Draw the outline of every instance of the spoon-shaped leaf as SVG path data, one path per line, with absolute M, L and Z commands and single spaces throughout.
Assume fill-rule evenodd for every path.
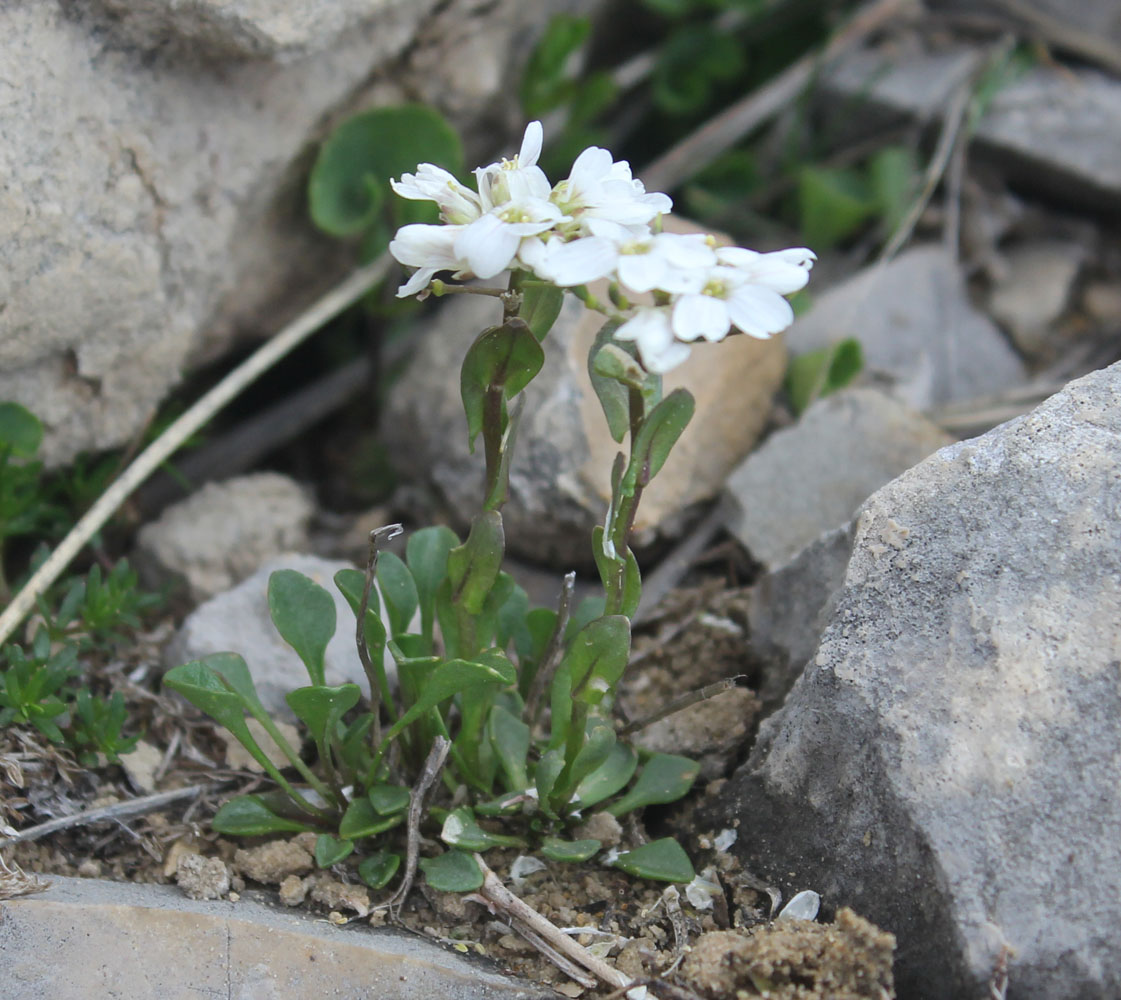
M 608 812 L 617 817 L 648 805 L 669 803 L 681 798 L 689 791 L 699 772 L 699 764 L 681 756 L 654 753 L 645 764 L 635 784 L 628 793 L 609 807 Z
M 297 653 L 307 669 L 313 685 L 324 685 L 324 659 L 327 646 L 336 629 L 336 613 L 334 600 L 327 591 L 309 578 L 294 570 L 284 569 L 271 573 L 268 588 L 268 601 L 272 620 L 283 638 Z

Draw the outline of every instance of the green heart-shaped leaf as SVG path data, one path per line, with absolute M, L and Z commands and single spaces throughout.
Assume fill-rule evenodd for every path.
M 493 847 L 525 847 L 524 839 L 516 836 L 495 834 L 485 830 L 479 826 L 471 810 L 465 807 L 460 807 L 450 812 L 444 821 L 440 836 L 449 846 L 468 851 L 484 851 Z
M 326 869 L 349 856 L 354 851 L 354 844 L 351 840 L 337 838 L 329 834 L 320 834 L 317 839 L 314 850 L 314 855 L 316 863 L 319 868 Z
M 653 480 L 664 464 L 672 448 L 691 419 L 695 408 L 694 398 L 686 389 L 678 388 L 668 395 L 647 414 L 634 443 L 634 460 L 643 470 L 642 476 L 645 483 Z
M 440 586 L 447 574 L 448 553 L 460 544 L 458 537 L 452 530 L 444 526 L 423 528 L 409 537 L 406 547 L 406 561 L 413 578 L 421 613 L 422 633 L 431 639 L 435 610 L 436 597 Z
M 408 788 L 396 785 L 378 784 L 371 788 L 368 795 L 369 800 L 376 812 L 383 816 L 391 816 L 405 811 L 410 804 L 411 794 Z
M 447 564 L 447 572 L 453 602 L 459 604 L 469 615 L 478 615 L 483 612 L 486 599 L 498 577 L 504 553 L 504 535 L 502 517 L 497 511 L 487 509 L 473 519 L 467 541 L 449 552 Z
M 384 888 L 390 881 L 396 873 L 401 863 L 400 855 L 382 849 L 362 860 L 358 867 L 358 875 L 366 885 L 372 889 L 377 890 Z
M 587 624 L 571 641 L 562 662 L 562 666 L 571 675 L 572 697 L 592 706 L 597 705 L 608 693 L 613 691 L 627 665 L 630 647 L 630 621 L 623 615 L 611 615 L 599 618 Z
M 473 453 L 475 439 L 483 427 L 487 394 L 499 390 L 503 404 L 525 388 L 541 369 L 544 361 L 544 351 L 524 320 L 514 318 L 501 325 L 489 328 L 480 335 L 468 350 L 461 369 L 460 388 L 468 427 L 469 445 Z M 503 410 L 501 425 L 505 430 L 506 420 Z
M 424 873 L 428 884 L 438 891 L 455 892 L 472 892 L 481 887 L 484 880 L 483 874 L 473 856 L 458 850 L 451 850 L 433 858 L 420 858 L 419 867 Z
M 378 222 L 389 179 L 415 170 L 417 163 L 431 162 L 454 172 L 462 170 L 462 151 L 458 136 L 438 112 L 425 105 L 406 105 L 377 109 L 356 115 L 343 122 L 328 138 L 321 147 L 309 179 L 308 194 L 312 219 L 319 228 L 334 236 L 352 236 Z
M 564 295 L 563 290 L 551 284 L 536 282 L 529 282 L 522 288 L 522 305 L 519 311 L 519 318 L 525 321 L 533 335 L 539 342 L 543 341 L 552 328 L 562 309 Z
M 681 846 L 675 839 L 669 837 L 651 842 L 619 855 L 611 865 L 633 876 L 669 882 L 688 883 L 695 879 L 695 872 L 688 856 Z

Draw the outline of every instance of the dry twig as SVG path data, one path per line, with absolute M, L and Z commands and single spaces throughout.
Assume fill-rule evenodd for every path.
M 400 886 L 389 900 L 376 906 L 375 910 L 388 909 L 391 917 L 397 920 L 414 881 L 419 857 L 419 829 L 423 811 L 424 798 L 442 769 L 451 747 L 451 742 L 442 736 L 436 736 L 420 777 L 412 790 L 407 820 L 407 837 L 406 870 Z
M 258 377 L 329 320 L 357 301 L 385 276 L 390 264 L 388 253 L 356 271 L 268 341 L 201 398 L 173 423 L 110 485 L 23 587 L 0 616 L 0 644 L 6 640 L 35 605 L 36 598 L 49 588 L 91 538 L 135 490 L 195 432 Z
M 560 930 L 547 919 L 506 888 L 498 877 L 486 864 L 481 855 L 475 854 L 475 858 L 484 876 L 484 883 L 475 898 L 486 905 L 492 913 L 500 913 L 516 927 L 526 926 L 553 949 L 613 987 L 629 988 L 635 983 L 630 977 L 597 957 Z
M 16 843 L 36 840 L 53 833 L 76 826 L 133 818 L 155 812 L 176 802 L 202 795 L 223 786 L 226 782 L 198 784 L 128 800 L 54 819 L 20 831 L 14 835 L 0 840 L 0 848 Z

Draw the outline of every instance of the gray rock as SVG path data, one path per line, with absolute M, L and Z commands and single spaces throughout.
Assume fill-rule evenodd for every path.
M 907 251 L 886 265 L 872 266 L 821 294 L 810 311 L 798 319 L 787 335 L 788 348 L 796 356 L 852 336 L 861 342 L 866 365 L 865 377 L 874 380 L 915 409 L 925 410 L 937 404 L 991 394 L 1025 380 L 1024 366 L 993 323 L 971 306 L 958 268 L 941 246 L 922 246 Z
M 234 588 L 211 599 L 190 614 L 164 652 L 165 668 L 170 668 L 215 652 L 236 652 L 245 658 L 263 704 L 271 713 L 288 718 L 293 716 L 283 697 L 290 691 L 310 683 L 307 672 L 297 654 L 284 642 L 271 621 L 267 599 L 268 580 L 272 572 L 279 569 L 293 569 L 308 576 L 328 590 L 335 599 L 337 629 L 327 648 L 325 660 L 326 683 L 333 686 L 351 681 L 366 689 L 366 680 L 355 645 L 353 613 L 333 582 L 333 576 L 339 569 L 354 568 L 349 562 L 321 559 L 314 556 L 289 554 L 269 561 L 253 575 Z
M 1009 332 L 1019 349 L 1029 357 L 1046 358 L 1054 354 L 1060 345 L 1050 341 L 1055 325 L 1067 307 L 1086 252 L 1081 244 L 1052 241 L 1039 241 L 1014 247 L 1004 255 L 1004 273 L 994 285 L 989 300 L 989 312 Z
M 1016 0 L 1015 4 L 1004 0 L 927 0 L 927 6 L 960 10 L 972 15 L 982 11 L 1030 27 L 1051 24 L 1060 26 L 1063 30 L 1062 34 L 1078 32 L 1085 37 L 1096 36 L 1104 43 L 1108 38 L 1121 43 L 1121 8 L 1112 0 L 1078 0 L 1077 4 L 1064 0 Z M 1059 34 L 1054 32 L 1048 36 L 1048 42 L 1058 39 Z
M 1032 412 L 979 438 L 943 449 L 872 497 L 860 513 L 852 558 L 817 654 L 779 712 L 763 724 L 757 746 L 703 823 L 741 822 L 737 846 L 750 870 L 785 887 L 814 886 L 830 906 L 851 905 L 899 938 L 897 982 L 901 996 L 924 998 L 981 997 L 1004 945 L 1010 946 L 1011 995 L 1026 998 L 1103 998 L 1121 995 L 1121 799 L 1117 797 L 1121 735 L 1121 364 L 1077 380 Z
M 149 581 L 161 582 L 170 579 L 185 579 L 194 604 L 204 601 L 244 580 L 266 560 L 282 553 L 308 549 L 308 525 L 315 506 L 306 491 L 296 482 L 278 473 L 261 472 L 203 486 L 196 494 L 164 511 L 157 521 L 146 524 L 137 535 L 137 564 Z
M 855 524 L 851 522 L 824 534 L 803 549 L 789 562 L 762 577 L 750 590 L 748 606 L 749 646 L 752 657 L 764 667 L 761 671 L 763 681 L 757 692 L 764 716 L 777 708 L 815 652 L 841 586 L 851 553 Z
M 1094 70 L 1040 65 L 1000 88 L 994 95 L 976 129 L 971 145 L 981 154 L 999 163 L 1008 177 L 1024 187 L 1042 192 L 1069 205 L 1094 211 L 1121 208 L 1121 159 L 1116 154 L 1116 137 L 1121 130 L 1121 81 Z M 927 51 L 917 37 L 912 44 L 853 52 L 824 74 L 822 83 L 826 101 L 862 101 L 861 127 L 880 128 L 888 120 L 903 117 L 926 121 L 944 112 L 951 94 L 966 81 L 983 55 L 973 48 Z M 1058 1 L 1065 12 L 1075 6 Z
M 812 405 L 796 424 L 776 432 L 733 473 L 727 483 L 730 516 L 726 524 L 756 560 L 768 568 L 778 568 L 821 535 L 847 523 L 861 503 L 879 488 L 951 440 L 939 428 L 901 403 L 874 389 L 850 389 L 832 395 Z
M 494 147 L 495 101 L 517 69 L 532 35 L 555 10 L 576 7 L 574 0 L 527 4 L 509 0 L 483 5 L 474 0 L 359 0 L 266 2 L 262 0 L 100 0 L 0 4 L 0 64 L 3 68 L 0 217 L 0 396 L 32 407 L 47 426 L 42 456 L 57 465 L 81 450 L 114 447 L 138 434 L 183 369 L 221 353 L 239 334 L 267 332 L 313 300 L 352 265 L 353 249 L 315 235 L 307 218 L 305 184 L 314 149 L 331 126 L 352 110 L 414 99 L 423 90 L 452 115 L 471 143 Z
M 390 930 L 373 930 L 361 924 L 335 928 L 312 914 L 283 911 L 265 903 L 265 894 L 246 894 L 238 902 L 188 900 L 176 887 L 54 877 L 47 892 L 0 901 L 0 951 L 5 957 L 4 995 L 9 1000 L 89 1000 L 93 997 L 127 997 L 131 1000 L 194 1000 L 201 996 L 248 998 L 338 996 L 392 1000 L 547 1000 L 561 995 L 525 980 L 501 974 L 490 962 L 460 956 L 418 936 Z
M 590 567 L 592 561 L 589 533 L 603 518 L 609 497 L 611 466 L 621 447 L 612 440 L 587 373 L 587 353 L 604 319 L 568 295 L 563 312 L 546 339 L 544 368 L 526 391 L 526 403 L 510 473 L 510 501 L 503 510 L 507 544 L 512 552 L 565 569 Z M 664 378 L 665 392 L 686 385 L 696 398 L 696 412 L 658 476 L 644 492 L 634 528 L 639 545 L 650 542 L 659 530 L 669 535 L 690 506 L 718 494 L 729 472 L 743 459 L 763 429 L 785 369 L 785 352 L 780 338 L 765 341 L 737 335 L 719 344 L 697 344 L 688 360 Z M 493 299 L 480 296 L 456 296 L 447 301 L 423 336 L 408 372 L 391 389 L 384 429 L 391 456 L 405 474 L 436 487 L 461 529 L 473 518 L 483 499 L 484 464 L 481 443 L 476 455 L 469 454 L 458 376 L 465 352 L 477 335 L 500 319 L 501 311 Z M 689 225 L 675 218 L 667 227 Z
M 155 47 L 176 40 L 224 57 L 236 56 L 258 58 L 293 57 L 323 49 L 340 41 L 347 32 L 360 32 L 376 21 L 383 24 L 399 8 L 407 6 L 410 0 L 323 0 L 295 4 L 277 3 L 273 0 L 200 0 L 187 4 L 177 0 L 95 0 L 114 16 L 113 30 L 134 44 Z

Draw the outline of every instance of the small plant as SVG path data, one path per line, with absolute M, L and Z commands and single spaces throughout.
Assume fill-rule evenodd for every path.
M 323 655 L 336 626 L 333 598 L 323 588 L 292 570 L 272 574 L 268 596 L 273 622 L 307 668 L 310 684 L 286 696 L 317 750 L 314 768 L 282 738 L 257 696 L 248 665 L 236 654 L 220 653 L 172 669 L 164 682 L 231 731 L 275 781 L 279 791 L 239 797 L 225 804 L 213 819 L 216 830 L 235 835 L 318 830 L 317 860 L 326 866 L 346 857 L 365 841 L 377 846 L 358 868 L 369 885 L 386 885 L 402 860 L 382 836 L 395 827 L 418 822 L 421 801 L 447 750 L 442 780 L 451 797 L 429 807 L 449 852 L 420 862 L 431 885 L 470 891 L 484 878 L 471 854 L 492 847 L 536 847 L 553 860 L 585 860 L 601 849 L 598 840 L 570 840 L 565 833 L 578 816 L 594 809 L 620 816 L 651 804 L 673 802 L 688 792 L 699 770 L 695 762 L 668 754 L 643 755 L 617 736 L 611 713 L 616 691 L 629 659 L 632 619 L 641 595 L 640 571 L 628 538 L 643 491 L 659 472 L 693 413 L 693 398 L 685 388 L 662 394 L 661 374 L 687 358 L 694 340 L 721 341 L 734 330 L 765 339 L 788 325 L 794 316 L 784 296 L 805 285 L 814 254 L 802 248 L 767 254 L 717 244 L 713 237 L 661 234 L 657 222 L 672 205 L 665 194 L 647 193 L 626 165 L 595 146 L 580 153 L 567 179 L 552 187 L 537 164 L 543 131 L 533 122 L 516 157 L 478 169 L 473 189 L 436 164 L 424 163 L 391 185 L 405 199 L 435 201 L 442 223 L 403 225 L 388 247 L 399 261 L 417 269 L 397 295 L 471 293 L 493 296 L 502 307 L 501 321 L 478 335 L 460 370 L 469 444 L 482 440 L 486 472 L 484 501 L 464 540 L 445 527 L 420 529 L 409 537 L 403 560 L 379 547 L 397 528 L 375 531 L 366 574 L 343 570 L 334 581 L 356 614 L 356 642 L 367 676 L 366 707 L 357 684 L 326 685 Z M 605 598 L 569 611 L 570 580 L 557 610 L 534 607 L 502 566 L 508 474 L 525 389 L 544 364 L 542 343 L 556 319 L 566 288 L 606 319 L 589 355 L 589 372 L 614 440 L 627 445 L 614 464 L 607 517 L 591 538 Z M 668 837 L 613 858 L 611 863 L 638 876 L 691 881 L 693 869 L 681 846 Z M 268 759 L 248 728 L 248 714 L 277 742 L 290 765 L 282 770 Z M 447 286 L 436 273 L 489 279 L 508 269 L 508 287 Z M 610 284 L 604 301 L 586 287 L 599 278 Z M 382 666 L 386 650 L 397 668 L 395 689 Z

